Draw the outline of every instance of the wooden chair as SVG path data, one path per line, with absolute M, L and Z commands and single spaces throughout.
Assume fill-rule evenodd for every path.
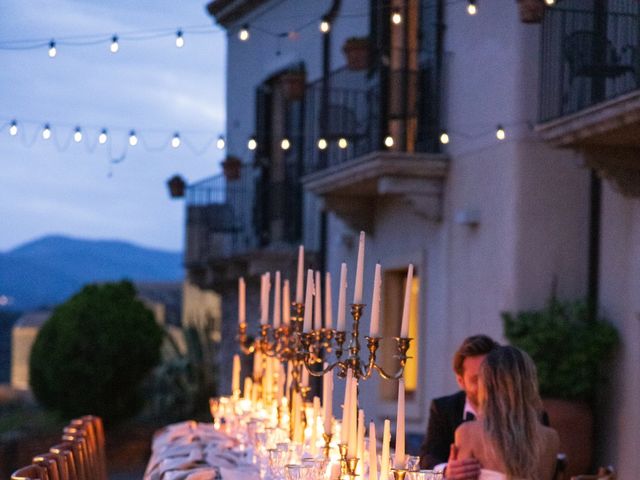
M 611 466 L 606 467 L 600 467 L 597 474 L 593 475 L 587 475 L 589 474 L 575 476 L 571 477 L 571 480 L 616 480 L 615 469 Z
M 73 452 L 73 445 L 69 442 L 64 442 L 50 447 L 50 452 L 59 456 L 61 460 L 61 464 L 63 468 L 59 470 L 62 474 L 62 480 L 75 480 L 79 478 L 78 469 L 75 456 Z
M 20 468 L 11 474 L 11 480 L 50 480 L 46 469 L 39 465 L 31 465 Z
M 98 467 L 101 480 L 107 480 L 106 444 L 103 422 L 100 417 L 93 415 L 84 415 L 80 420 L 90 427 L 93 432 L 97 455 Z
M 70 423 L 63 431 L 67 434 L 84 437 L 86 440 L 86 448 L 92 476 L 95 480 L 106 480 L 101 478 L 99 471 L 100 469 L 100 464 L 97 435 L 93 424 L 80 419 L 73 419 Z
M 65 433 L 62 437 L 63 442 L 66 442 L 70 447 L 73 453 L 77 477 L 80 480 L 94 480 L 95 477 L 92 476 L 88 455 L 86 442 L 85 438 Z
M 51 453 L 47 453 L 43 454 L 37 455 L 32 459 L 32 464 L 38 465 L 46 469 L 50 480 L 63 480 L 63 475 L 60 470 L 62 466 L 63 461 L 59 455 Z

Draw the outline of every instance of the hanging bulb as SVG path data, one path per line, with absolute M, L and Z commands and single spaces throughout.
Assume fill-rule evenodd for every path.
M 545 0 L 545 3 L 549 6 L 553 6 L 555 4 L 555 0 Z
M 324 150 L 326 149 L 328 145 L 327 141 L 323 138 L 320 138 L 317 143 L 317 145 L 320 150 Z
M 11 136 L 16 136 L 18 132 L 17 121 L 15 120 L 13 120 L 10 125 L 9 132 Z
M 249 39 L 250 35 L 249 30 L 249 26 L 248 24 L 244 24 L 240 30 L 238 34 L 239 39 L 242 41 L 246 41 Z
M 50 58 L 54 58 L 57 54 L 56 44 L 54 40 L 51 40 L 49 44 L 49 47 L 48 54 Z
M 323 18 L 319 26 L 320 31 L 325 34 L 329 32 L 331 27 L 329 21 L 325 18 Z
M 282 150 L 286 150 L 285 151 L 289 149 L 291 145 L 289 140 L 287 138 L 283 138 L 281 142 L 281 146 Z
M 348 143 L 347 139 L 343 137 L 338 140 L 338 144 L 339 148 L 344 149 L 346 149 L 348 145 Z
M 220 135 L 216 143 L 217 148 L 221 150 L 225 148 L 225 141 L 224 136 Z
M 138 139 L 134 130 L 131 130 L 129 134 L 129 145 L 132 146 L 136 146 L 138 143 Z
M 75 130 L 74 135 L 73 137 L 75 142 L 77 143 L 81 142 L 83 136 L 80 127 L 76 127 Z
M 501 125 L 498 125 L 496 128 L 496 136 L 498 140 L 504 140 L 506 136 L 506 135 L 505 131 Z
M 180 136 L 178 132 L 176 132 L 173 136 L 171 140 L 171 145 L 173 148 L 177 148 L 181 145 L 181 141 Z
M 474 0 L 468 0 L 467 11 L 469 15 L 475 15 L 477 12 L 476 1 Z
M 184 39 L 182 30 L 178 30 L 176 34 L 176 38 L 175 43 L 177 48 L 182 48 L 184 45 Z
M 384 140 L 384 143 L 387 148 L 391 148 L 394 144 L 394 140 L 392 136 L 391 135 L 387 135 Z
M 450 139 L 449 138 L 448 134 L 445 132 L 443 132 L 440 136 L 440 142 L 445 145 L 448 144 Z
M 110 49 L 111 53 L 117 53 L 119 49 L 118 36 L 116 35 L 115 34 L 112 38 L 112 43 L 111 41 Z
M 45 124 L 42 133 L 42 137 L 45 141 L 46 140 L 50 139 L 52 134 L 49 124 Z
M 399 9 L 397 8 L 395 8 L 392 13 L 391 19 L 393 24 L 398 25 L 402 23 L 402 16 Z
M 102 129 L 101 133 L 99 134 L 98 139 L 99 144 L 104 144 L 107 142 L 108 138 L 107 131 L 106 129 Z
M 250 137 L 247 143 L 248 150 L 252 151 L 256 150 L 257 146 L 257 141 L 254 139 L 256 138 Z

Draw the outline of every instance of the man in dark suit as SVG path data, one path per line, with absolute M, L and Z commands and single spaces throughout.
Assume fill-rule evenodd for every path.
M 432 401 L 427 432 L 425 439 L 420 449 L 421 468 L 444 470 L 447 480 L 476 480 L 481 468 L 479 462 L 474 459 L 457 460 L 453 447 L 455 430 L 464 421 L 475 419 L 478 407 L 478 373 L 483 360 L 489 352 L 500 345 L 489 337 L 484 335 L 475 335 L 465 339 L 454 355 L 453 367 L 457 382 L 461 389 L 458 393 L 448 396 L 437 398 Z

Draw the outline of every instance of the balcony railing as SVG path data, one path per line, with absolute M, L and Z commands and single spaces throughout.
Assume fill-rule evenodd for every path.
M 256 245 L 257 241 L 251 222 L 252 189 L 248 183 L 252 180 L 245 168 L 238 180 L 227 180 L 222 174 L 210 177 L 189 186 L 186 193 L 187 225 L 185 260 L 187 265 L 205 262 L 212 259 L 223 259 L 242 252 Z
M 333 166 L 375 151 L 388 149 L 384 142 L 387 135 L 392 137 L 394 144 L 393 149 L 409 152 L 438 152 L 437 129 L 438 96 L 434 71 L 426 66 L 415 70 L 393 70 L 386 68 L 374 73 L 341 69 L 331 73 L 326 87 L 322 79 L 308 85 L 305 95 L 303 144 L 304 172 L 310 173 Z M 321 139 L 327 142 L 323 150 L 318 143 Z
M 640 88 L 640 3 L 636 0 L 564 0 L 546 11 L 542 29 L 541 64 L 540 122 L 544 122 L 576 112 L 603 101 L 611 99 Z

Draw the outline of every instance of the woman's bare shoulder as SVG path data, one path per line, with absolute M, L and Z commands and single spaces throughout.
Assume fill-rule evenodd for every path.
M 456 429 L 455 433 L 456 445 L 460 441 L 467 441 L 473 439 L 478 438 L 481 432 L 481 426 L 479 421 L 468 421 L 463 423 Z

